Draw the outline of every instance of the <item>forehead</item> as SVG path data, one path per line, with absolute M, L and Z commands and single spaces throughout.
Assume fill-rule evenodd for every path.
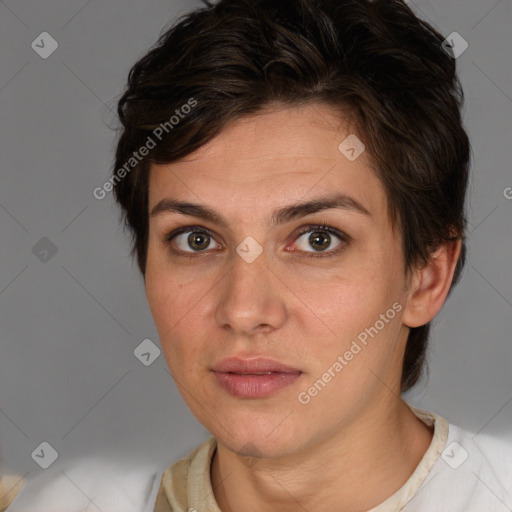
M 291 202 L 306 201 L 337 192 L 351 196 L 370 210 L 382 213 L 386 208 L 386 198 L 380 182 L 371 168 L 365 150 L 354 161 L 346 157 L 345 146 L 339 147 L 349 136 L 354 137 L 348 117 L 322 104 L 301 107 L 269 109 L 255 115 L 247 116 L 234 121 L 213 139 L 193 153 L 179 161 L 169 164 L 153 164 L 150 171 L 149 210 L 161 199 L 169 197 L 207 204 L 217 209 L 227 210 L 239 207 L 251 208 L 278 207 Z
M 227 126 L 213 139 L 193 153 L 185 157 L 181 162 L 184 163 L 205 160 L 222 164 L 223 158 L 232 162 L 247 162 L 252 159 L 257 160 L 271 159 L 277 162 L 289 163 L 293 159 L 308 165 L 313 161 L 322 165 L 330 162 L 340 156 L 339 145 L 350 133 L 349 117 L 341 112 L 335 112 L 333 108 L 319 103 L 307 106 L 297 107 L 268 107 L 263 111 L 235 120 Z M 361 159 L 367 163 L 363 152 Z

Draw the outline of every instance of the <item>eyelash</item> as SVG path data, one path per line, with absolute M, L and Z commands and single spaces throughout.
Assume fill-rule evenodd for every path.
M 307 257 L 318 258 L 323 258 L 335 256 L 345 249 L 351 241 L 350 237 L 344 233 L 334 228 L 330 227 L 325 224 L 318 224 L 305 226 L 300 230 L 295 239 L 296 240 L 306 233 L 310 232 L 319 231 L 326 232 L 339 238 L 341 244 L 335 250 L 312 253 L 305 252 Z M 175 237 L 181 234 L 190 232 L 193 233 L 206 234 L 215 240 L 214 234 L 208 229 L 198 226 L 186 226 L 173 231 L 165 236 L 164 243 L 169 245 Z M 194 258 L 201 257 L 201 252 L 194 252 L 190 253 L 176 253 L 180 256 L 183 256 L 189 258 Z

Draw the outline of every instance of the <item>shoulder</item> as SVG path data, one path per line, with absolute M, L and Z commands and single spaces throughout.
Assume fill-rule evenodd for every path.
M 452 432 L 452 446 L 448 445 L 446 450 L 459 450 L 466 459 L 461 466 L 467 462 L 475 478 L 482 484 L 508 500 L 508 505 L 512 508 L 512 440 L 501 436 L 471 432 L 454 425 L 449 425 Z M 452 455 L 447 453 L 447 457 Z
M 453 424 L 448 424 L 448 435 L 442 452 L 419 490 L 404 510 L 419 512 L 441 509 L 456 512 L 505 512 L 511 510 L 512 504 L 512 443 L 504 438 L 474 433 Z
M 128 461 L 117 461 L 90 457 L 54 464 L 53 467 L 28 477 L 25 484 L 7 506 L 4 512 L 80 512 L 93 505 L 98 508 L 110 512 L 139 512 L 143 509 L 156 476 L 156 468 L 148 464 L 132 464 Z

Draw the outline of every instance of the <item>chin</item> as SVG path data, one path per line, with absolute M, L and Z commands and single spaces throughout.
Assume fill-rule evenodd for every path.
M 271 420 L 273 421 L 266 420 L 243 422 L 229 421 L 229 428 L 225 430 L 217 425 L 213 430 L 209 430 L 219 443 L 224 445 L 230 450 L 242 457 L 273 458 L 283 457 L 289 455 L 297 450 L 299 444 L 298 440 L 304 438 L 304 433 L 298 432 L 286 421 L 282 421 L 287 415 L 285 414 L 280 417 L 279 421 Z

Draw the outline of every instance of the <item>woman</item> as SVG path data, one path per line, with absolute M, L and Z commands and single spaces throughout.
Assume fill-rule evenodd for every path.
M 122 127 L 112 179 L 94 194 L 101 199 L 112 187 L 133 236 L 133 246 L 167 364 L 186 404 L 212 437 L 182 460 L 161 469 L 148 494 L 143 475 L 131 479 L 146 512 L 362 511 L 512 511 L 511 448 L 503 442 L 468 433 L 436 414 L 409 406 L 401 397 L 422 376 L 431 322 L 460 276 L 465 261 L 465 200 L 471 147 L 461 121 L 463 95 L 455 71 L 455 48 L 399 0 L 257 0 L 222 0 L 184 16 L 130 72 L 127 90 L 118 104 Z M 127 494 L 112 490 L 109 512 L 143 509 L 120 502 Z M 90 477 L 110 483 L 115 479 L 90 469 Z
M 118 110 L 124 128 L 118 143 L 112 184 L 133 238 L 133 246 L 167 363 L 185 403 L 213 437 L 187 457 L 165 469 L 155 488 L 148 511 L 280 511 L 495 510 L 510 510 L 510 458 L 492 461 L 470 434 L 433 413 L 412 408 L 399 395 L 416 384 L 424 368 L 430 323 L 459 277 L 465 260 L 465 199 L 471 147 L 461 121 L 463 94 L 455 72 L 455 48 L 400 1 L 289 0 L 281 1 L 222 0 L 183 17 L 133 68 Z

